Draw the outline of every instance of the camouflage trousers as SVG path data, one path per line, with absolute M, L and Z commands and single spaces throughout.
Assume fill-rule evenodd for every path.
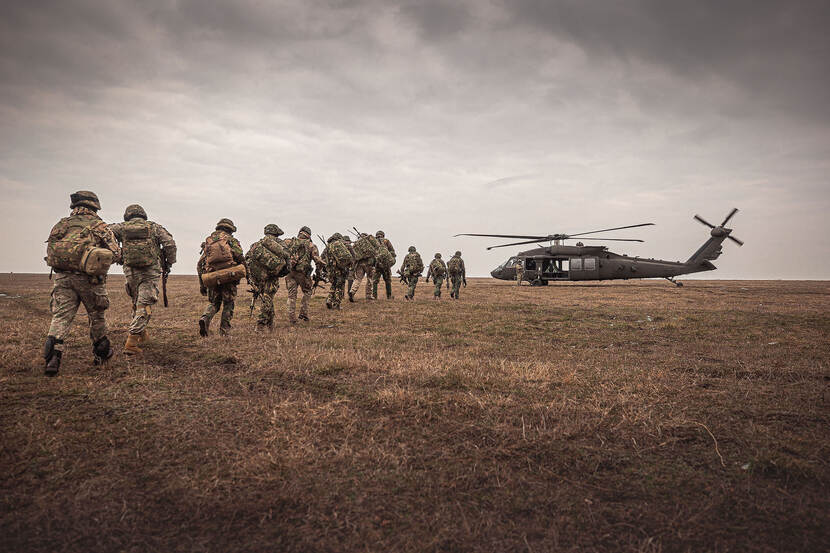
M 452 295 L 455 299 L 459 299 L 459 293 L 462 283 L 462 274 L 450 274 L 450 278 Z
M 360 288 L 360 285 L 365 275 L 366 279 L 365 295 L 366 299 L 372 299 L 372 281 L 374 274 L 374 265 L 367 263 L 360 263 L 355 266 L 354 273 L 354 279 L 353 284 L 349 291 L 353 294 L 357 294 Z
M 516 270 L 516 276 L 517 286 L 520 286 L 523 279 L 523 270 L 517 269 Z
M 201 317 L 206 320 L 208 327 L 212 319 L 221 309 L 221 313 L 220 334 L 226 334 L 230 331 L 234 308 L 234 303 L 237 292 L 237 283 L 226 283 L 214 288 L 208 288 L 208 298 L 209 304 Z
M 109 300 L 106 287 L 106 278 L 99 280 L 95 277 L 71 273 L 58 273 L 55 277 L 50 302 L 52 318 L 48 334 L 61 341 L 65 338 L 81 303 L 83 303 L 88 317 L 90 337 L 93 344 L 108 333 L 104 312 L 109 306 Z M 55 345 L 55 350 L 62 350 L 63 344 L 59 343 Z
M 433 276 L 434 290 L 434 297 L 440 298 L 442 291 L 442 286 L 444 282 L 444 277 L 440 276 Z
M 296 309 L 296 303 L 299 287 L 302 291 L 302 296 L 300 308 L 300 315 L 308 317 L 308 308 L 312 290 L 313 284 L 312 280 L 308 274 L 302 272 L 292 271 L 285 277 L 286 286 L 288 294 L 287 307 L 289 321 L 293 323 L 297 322 Z
M 392 282 L 391 269 L 390 267 L 384 268 L 377 266 L 374 269 L 374 273 L 372 279 L 372 297 L 377 299 L 378 291 L 378 286 L 381 278 L 384 279 L 387 299 L 392 299 Z
M 406 279 L 408 286 L 407 295 L 410 299 L 414 299 L 415 290 L 420 275 L 406 275 Z
M 129 326 L 129 334 L 141 334 L 147 326 L 151 317 L 152 307 L 158 301 L 159 293 L 158 283 L 162 273 L 157 267 L 135 268 L 125 265 L 124 272 L 126 279 L 126 291 L 132 300 L 132 313 L 133 317 Z
M 275 315 L 274 302 L 274 297 L 279 287 L 279 279 L 275 278 L 271 278 L 264 281 L 258 288 L 260 304 L 257 320 L 257 325 L 272 327 Z
M 326 304 L 334 308 L 340 308 L 344 294 L 344 290 L 348 273 L 346 270 L 333 269 L 330 278 L 330 287 L 326 302 Z

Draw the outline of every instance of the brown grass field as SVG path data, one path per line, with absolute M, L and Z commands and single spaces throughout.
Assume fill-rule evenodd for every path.
M 460 301 L 430 302 L 429 288 L 420 284 L 416 303 L 406 303 L 397 283 L 394 301 L 346 303 L 342 312 L 326 311 L 321 292 L 312 299 L 311 322 L 288 328 L 283 284 L 278 295 L 276 332 L 256 335 L 248 315 L 249 292 L 239 294 L 232 337 L 198 339 L 196 322 L 205 305 L 193 276 L 170 277 L 170 309 L 156 308 L 144 356 L 136 359 L 118 355 L 105 370 L 93 367 L 83 307 L 75 323 L 59 378 L 42 377 L 42 345 L 49 322 L 47 276 L 0 274 L 0 521 L 0 551 L 754 551 L 829 551 L 830 539 L 830 286 L 827 282 L 687 281 L 683 289 L 658 280 L 526 288 L 488 279 L 471 279 Z M 130 312 L 121 277 L 111 277 L 110 337 L 120 353 Z

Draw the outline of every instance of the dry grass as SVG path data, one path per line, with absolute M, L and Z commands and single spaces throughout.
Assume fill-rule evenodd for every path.
M 117 358 L 106 371 L 93 368 L 83 313 L 70 336 L 60 378 L 44 379 L 40 351 L 49 322 L 46 276 L 0 276 L 0 411 L 0 543 L 4 551 L 347 551 L 827 551 L 830 547 L 830 367 L 830 286 L 824 282 L 689 282 L 681 290 L 661 281 L 533 288 L 473 279 L 459 301 L 430 302 L 424 286 L 414 304 L 398 301 L 349 304 L 340 313 L 325 310 L 320 295 L 312 301 L 312 321 L 290 330 L 285 320 L 284 287 L 279 291 L 277 333 L 255 335 L 241 294 L 232 338 L 197 339 L 195 323 L 204 306 L 193 277 L 171 278 L 171 309 L 157 308 L 151 327 L 152 339 L 142 359 Z M 121 350 L 129 306 L 120 279 L 111 278 L 111 337 Z

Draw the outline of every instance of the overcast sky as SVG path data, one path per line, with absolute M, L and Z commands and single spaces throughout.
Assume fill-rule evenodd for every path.
M 484 275 L 519 248 L 485 251 L 492 239 L 451 237 L 458 232 L 571 233 L 644 222 L 658 225 L 616 234 L 647 241 L 613 246 L 612 251 L 683 261 L 708 237 L 708 229 L 691 219 L 695 212 L 717 224 L 733 206 L 741 209 L 730 224 L 745 246 L 727 242 L 712 278 L 830 278 L 830 4 L 822 1 L 568 1 L 530 0 L 289 2 L 182 0 L 124 2 L 91 0 L 3 1 L 0 35 L 0 221 L 5 246 L 0 271 L 43 272 L 46 236 L 57 219 L 68 214 L 69 193 L 86 188 L 99 194 L 106 222 L 120 221 L 126 204 L 141 203 L 151 217 L 172 232 L 180 248 L 176 273 L 194 273 L 199 245 L 221 216 L 234 219 L 245 248 L 273 221 L 291 235 L 303 224 L 324 235 L 356 226 L 365 231 L 385 230 L 401 256 L 414 243 L 425 258 L 462 249 L 470 274 Z

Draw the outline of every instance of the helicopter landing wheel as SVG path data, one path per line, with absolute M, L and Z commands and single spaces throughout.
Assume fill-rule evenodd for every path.
M 664 277 L 666 280 L 674 284 L 678 287 L 683 287 L 683 283 L 676 280 L 672 277 Z

